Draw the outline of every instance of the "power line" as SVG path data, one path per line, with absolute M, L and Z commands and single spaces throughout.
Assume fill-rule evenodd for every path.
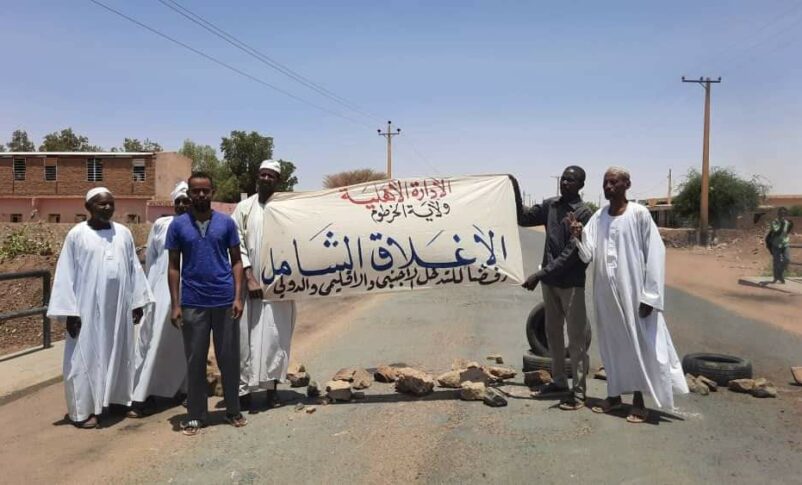
M 253 81 L 268 87 L 280 93 L 306 105 L 340 118 L 370 128 L 370 126 L 360 121 L 355 120 L 343 114 L 315 104 L 244 71 L 168 35 L 133 18 L 97 0 L 88 0 L 93 3 L 147 30 L 204 58 Z
M 357 105 L 296 72 L 236 37 L 177 2 L 173 0 L 158 0 L 164 5 L 174 11 L 240 50 L 252 56 L 264 64 L 323 96 L 359 114 L 378 121 L 377 117 L 361 109 Z

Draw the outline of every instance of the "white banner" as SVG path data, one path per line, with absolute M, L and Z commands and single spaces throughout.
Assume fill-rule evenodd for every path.
M 342 188 L 315 192 L 278 194 L 267 204 L 264 221 L 261 277 L 266 300 L 278 300 L 392 291 L 458 285 L 520 284 L 524 278 L 513 186 L 507 175 L 493 176 L 470 176 L 436 179 L 398 179 L 360 184 Z

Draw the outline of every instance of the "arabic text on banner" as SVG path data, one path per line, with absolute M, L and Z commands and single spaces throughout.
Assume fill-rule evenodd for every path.
M 342 188 L 315 192 L 277 194 L 266 206 L 263 235 L 261 280 L 267 300 L 295 299 L 465 285 L 520 284 L 524 278 L 513 188 L 507 175 L 444 178 L 400 179 L 365 183 Z

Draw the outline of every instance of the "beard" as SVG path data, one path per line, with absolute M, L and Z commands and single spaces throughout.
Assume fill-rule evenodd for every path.
M 192 206 L 195 211 L 200 212 L 208 212 L 211 208 L 211 200 L 201 200 L 193 201 Z

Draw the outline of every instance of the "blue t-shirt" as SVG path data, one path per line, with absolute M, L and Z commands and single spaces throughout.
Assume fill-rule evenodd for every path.
M 240 244 L 235 221 L 227 215 L 213 211 L 204 237 L 191 214 L 187 213 L 174 218 L 168 229 L 165 247 L 169 250 L 180 250 L 182 258 L 181 306 L 208 308 L 228 306 L 234 302 L 234 281 L 229 256 L 229 248 Z

